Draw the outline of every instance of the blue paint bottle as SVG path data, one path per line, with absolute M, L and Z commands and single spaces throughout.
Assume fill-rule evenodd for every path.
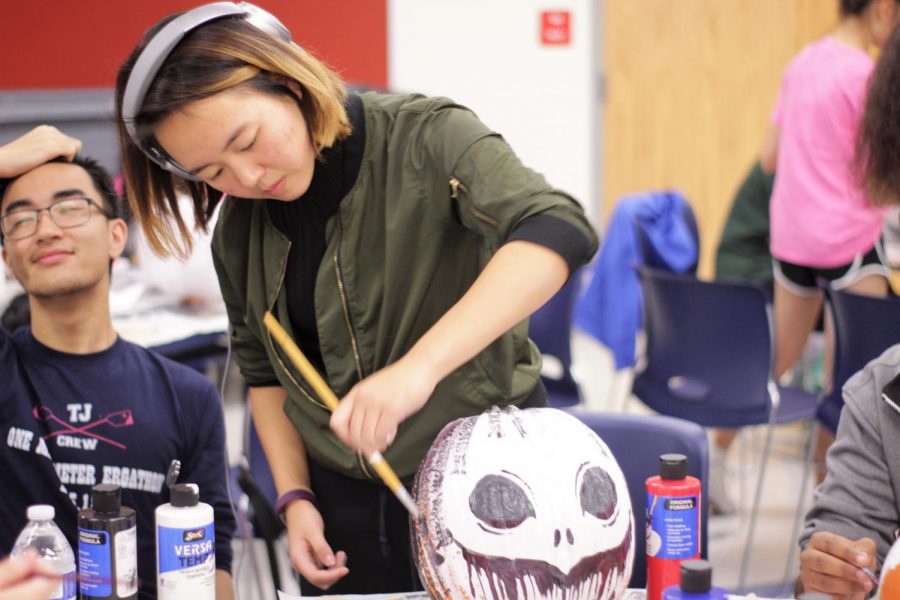
M 665 589 L 662 596 L 663 600 L 727 600 L 727 592 L 723 589 L 712 585 L 712 566 L 708 561 L 701 559 L 684 560 L 680 566 L 680 585 L 672 586 Z

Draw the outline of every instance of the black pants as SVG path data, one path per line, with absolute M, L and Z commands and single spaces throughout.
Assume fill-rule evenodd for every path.
M 300 577 L 300 586 L 302 595 L 317 596 L 325 594 L 362 594 L 419 591 L 423 590 L 414 561 L 410 533 L 409 515 L 406 510 L 385 485 L 379 481 L 365 481 L 346 476 L 327 469 L 309 460 L 311 486 L 316 494 L 325 526 L 325 537 L 334 552 L 346 551 L 349 573 L 325 592 Z M 540 383 L 520 407 L 525 408 L 547 406 L 546 391 Z M 412 477 L 402 481 L 411 490 Z
M 334 552 L 346 551 L 349 573 L 327 590 L 327 594 L 404 592 L 422 590 L 412 557 L 408 512 L 382 482 L 359 480 L 331 471 L 310 460 L 311 485 L 316 494 L 325 526 L 326 539 Z M 303 595 L 317 596 L 326 593 L 301 578 L 301 591 Z M 409 489 L 412 481 L 406 479 L 403 484 Z

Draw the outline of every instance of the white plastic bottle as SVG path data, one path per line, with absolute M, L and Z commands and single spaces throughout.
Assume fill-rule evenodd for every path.
M 157 596 L 159 600 L 215 600 L 215 559 L 214 512 L 209 504 L 199 502 L 199 488 L 194 484 L 175 484 L 170 487 L 170 503 L 163 504 L 156 509 L 157 584 Z
M 59 586 L 50 599 L 55 600 L 74 600 L 77 596 L 75 556 L 71 546 L 66 538 L 54 521 L 55 509 L 50 505 L 32 505 L 27 510 L 28 523 L 19 535 L 11 552 L 14 557 L 20 555 L 28 548 L 33 548 L 37 553 L 41 562 L 48 565 L 63 578 Z

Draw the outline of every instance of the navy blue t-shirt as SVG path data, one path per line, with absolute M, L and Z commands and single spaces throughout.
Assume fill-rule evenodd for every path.
M 183 462 L 179 482 L 198 484 L 201 500 L 215 508 L 216 568 L 231 571 L 231 541 L 235 522 L 227 491 L 228 477 L 222 409 L 215 387 L 199 373 L 120 338 L 106 351 L 85 355 L 67 354 L 50 349 L 37 341 L 26 327 L 11 336 L 0 331 L 0 434 L 5 443 L 0 443 L 0 556 L 7 554 L 25 523 L 29 504 L 54 504 L 57 522 L 77 554 L 77 510 L 89 505 L 92 485 L 108 482 L 122 486 L 122 503 L 137 512 L 138 564 L 141 598 L 155 598 L 155 559 L 154 510 L 169 499 L 164 488 L 164 477 L 173 458 Z

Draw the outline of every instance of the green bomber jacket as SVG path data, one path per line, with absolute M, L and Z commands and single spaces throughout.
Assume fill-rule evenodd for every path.
M 594 253 L 598 241 L 577 200 L 549 186 L 542 176 L 524 167 L 502 138 L 479 121 L 471 111 L 445 98 L 367 93 L 362 96 L 365 122 L 365 145 L 358 178 L 326 226 L 327 249 L 317 275 L 313 297 L 326 380 L 340 398 L 358 381 L 402 357 L 427 330 L 466 292 L 493 254 L 521 220 L 542 213 L 563 219 L 589 238 Z M 362 457 L 344 446 L 329 428 L 329 411 L 301 377 L 261 323 L 265 312 L 270 310 L 292 337 L 284 280 L 290 243 L 270 221 L 265 202 L 228 198 L 223 203 L 212 241 L 213 256 L 230 322 L 230 338 L 235 359 L 249 385 L 277 380 L 288 391 L 284 409 L 303 439 L 308 455 L 322 466 L 357 478 L 376 478 Z M 443 426 L 457 418 L 474 415 L 493 405 L 521 404 L 539 381 L 540 353 L 528 338 L 526 319 L 440 382 L 423 408 L 403 422 L 385 457 L 402 479 L 411 475 Z

